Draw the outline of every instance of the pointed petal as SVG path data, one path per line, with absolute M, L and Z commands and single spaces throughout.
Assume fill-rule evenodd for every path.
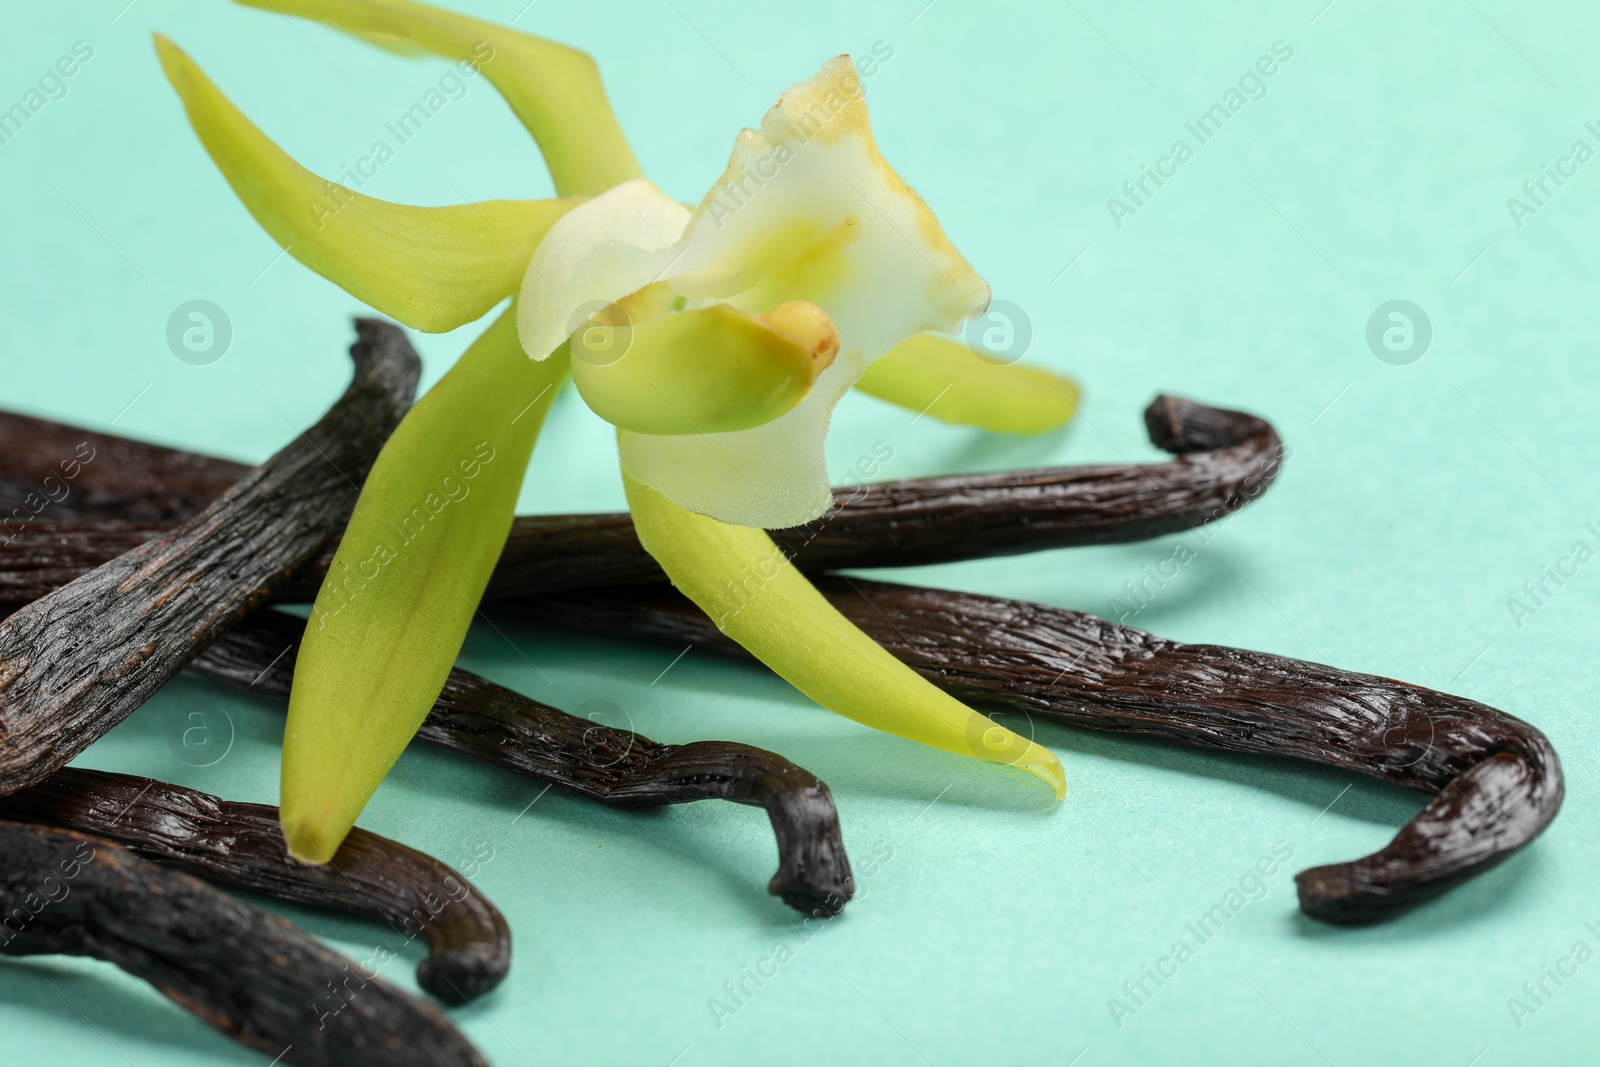
M 616 304 L 573 335 L 570 347 L 574 382 L 590 409 L 618 427 L 654 434 L 700 434 L 744 429 L 775 418 L 799 404 L 838 349 L 837 333 L 815 305 L 787 305 L 768 316 L 755 316 L 719 304 L 660 317 L 632 327 Z
M 857 722 L 948 751 L 1014 766 L 1048 783 L 1059 799 L 1065 792 L 1065 774 L 1057 758 L 1045 748 L 1015 734 L 932 686 L 846 620 L 802 575 L 763 531 L 721 523 L 679 508 L 666 497 L 624 475 L 628 501 L 640 540 L 680 590 L 697 603 L 723 631 L 813 700 Z
M 164 70 L 182 100 L 196 133 L 238 196 L 262 227 L 297 259 L 374 308 L 412 327 L 438 333 L 478 319 L 518 288 L 535 247 L 549 227 L 573 205 L 566 201 L 501 201 L 433 208 L 417 208 L 376 200 L 320 178 L 294 161 L 238 111 L 183 51 L 159 34 L 155 41 Z
M 960 340 L 925 332 L 901 342 L 870 366 L 857 383 L 857 390 L 947 423 L 977 427 L 991 432 L 1028 435 L 1050 431 L 1070 422 L 1077 410 L 1080 394 L 1076 382 L 1039 368 L 988 361 Z
M 243 5 L 320 21 L 393 49 L 397 38 L 482 72 L 503 96 L 515 114 L 539 144 L 560 196 L 596 194 L 641 173 L 607 100 L 596 65 L 589 55 L 556 43 L 442 9 L 403 0 L 237 0 Z
M 284 743 L 281 816 L 291 854 L 309 862 L 327 862 L 440 693 L 505 541 L 531 450 L 565 367 L 564 357 L 536 363 L 527 359 L 516 339 L 514 309 L 508 308 L 407 415 L 382 451 L 365 484 L 314 606 L 296 667 Z

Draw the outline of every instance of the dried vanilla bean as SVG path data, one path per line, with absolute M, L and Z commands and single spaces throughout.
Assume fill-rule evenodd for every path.
M 503 916 L 461 874 L 428 855 L 359 828 L 352 831 L 329 866 L 301 864 L 288 857 L 276 807 L 226 801 L 199 791 L 146 778 L 68 767 L 33 786 L 0 799 L 0 820 L 50 825 L 110 840 L 144 859 L 179 868 L 202 878 L 300 904 L 349 912 L 389 923 L 404 939 L 422 938 L 430 952 L 417 969 L 418 985 L 443 1000 L 458 1002 L 490 991 L 502 981 L 510 965 L 511 935 Z
M 353 383 L 321 420 L 263 465 L 252 470 L 206 508 L 176 528 L 123 553 L 50 594 L 25 605 L 0 624 L 0 796 L 34 783 L 60 768 L 135 709 L 226 628 L 268 597 L 276 585 L 338 531 L 376 454 L 410 404 L 419 372 L 418 359 L 399 328 L 372 320 L 359 320 Z
M 435 1006 L 401 992 L 286 921 L 249 906 L 185 874 L 164 870 L 105 840 L 73 832 L 0 821 L 0 954 L 23 956 L 58 954 L 93 957 L 116 965 L 236 1041 L 280 1062 L 307 1067 L 486 1067 L 485 1062 Z
M 1387 848 L 1364 860 L 1301 873 L 1303 910 L 1326 921 L 1364 922 L 1441 891 L 1497 861 L 1544 829 L 1559 807 L 1562 791 L 1559 761 L 1537 729 L 1478 703 L 1383 679 L 1241 650 L 1179 645 L 1075 612 L 936 591 L 824 580 L 824 587 L 852 619 L 901 657 L 966 700 L 1012 706 L 1086 727 L 1159 735 L 1186 743 L 1303 758 L 1369 773 L 1438 796 Z M 777 535 L 809 568 L 931 562 L 1013 551 L 1156 536 L 1222 516 L 1260 494 L 1278 470 L 1284 449 L 1261 419 L 1160 397 L 1145 414 L 1153 442 L 1181 456 L 1166 464 L 910 481 L 858 489 L 809 530 Z M 495 582 L 501 596 L 648 578 L 654 569 L 629 558 L 632 530 L 626 516 L 567 516 L 520 520 Z M 578 595 L 540 605 L 540 615 L 607 632 L 669 637 L 734 650 L 686 603 L 639 589 Z M 1075 675 L 1078 659 L 1103 667 L 1103 676 Z M 1027 690 L 1028 669 L 1058 681 Z M 938 668 L 924 657 L 939 647 L 954 658 Z M 1416 729 L 1438 734 L 1419 756 Z M 1030 492 L 1039 495 L 1038 509 L 1015 508 Z M 909 543 L 924 535 L 934 546 L 920 553 Z M 965 611 L 974 616 L 967 624 L 949 621 Z M 1032 639 L 1025 629 L 1029 618 L 1040 628 Z M 870 604 L 856 593 L 873 589 Z
M 0 414 L 0 543 L 36 515 L 40 519 L 115 517 L 128 520 L 177 522 L 194 515 L 249 472 L 250 466 L 21 414 Z
M 717 798 L 765 808 L 777 839 L 780 867 L 768 884 L 769 892 L 807 914 L 838 912 L 853 895 L 854 886 L 834 804 L 827 786 L 810 773 L 775 754 L 743 744 L 708 741 L 671 746 L 570 715 L 460 670 L 454 670 L 417 737 L 567 788 L 614 807 L 644 807 Z M 288 697 L 303 620 L 280 612 L 263 611 L 243 621 L 189 665 L 198 674 L 280 700 Z
M 840 568 L 924 565 L 1074 546 L 1141 541 L 1222 518 L 1262 494 L 1277 474 L 1283 457 L 1281 441 L 1268 422 L 1252 416 L 1160 395 L 1144 411 L 1151 442 L 1177 456 L 1163 463 L 1057 467 L 999 473 L 918 478 L 835 489 L 835 507 L 806 526 L 772 532 L 774 539 L 802 569 L 813 572 Z M 578 587 L 599 587 L 660 581 L 660 570 L 638 544 L 629 515 L 532 516 L 517 521 L 486 596 L 505 600 Z
M 1435 797 L 1385 848 L 1363 859 L 1313 868 L 1296 875 L 1302 911 L 1317 920 L 1352 924 L 1378 920 L 1482 872 L 1534 839 L 1558 813 L 1564 790 L 1560 761 L 1544 734 L 1529 724 L 1481 703 L 1410 684 L 1274 655 L 1212 645 L 1179 644 L 1087 614 L 1006 599 L 861 580 L 823 578 L 817 585 L 844 614 L 916 671 L 969 704 L 1014 710 L 1088 729 L 1159 737 L 1190 745 L 1300 759 L 1380 778 Z M 668 588 L 655 587 L 570 594 L 526 603 L 527 619 L 606 634 L 659 639 L 743 655 L 698 609 Z
M 910 479 L 836 489 L 834 508 L 806 526 L 774 532 L 773 537 L 805 570 L 930 564 L 1073 546 L 1140 541 L 1221 519 L 1261 495 L 1275 478 L 1285 452 L 1271 425 L 1253 416 L 1161 395 L 1145 410 L 1145 423 L 1152 442 L 1176 457 L 1163 463 L 1055 467 L 1023 471 Z M 503 600 L 564 590 L 660 581 L 660 570 L 638 543 L 629 514 L 519 516 L 485 596 Z M 101 509 L 102 520 L 41 521 L 22 529 L 9 545 L 0 542 L 0 603 L 24 603 L 161 531 L 161 522 L 129 522 L 130 513 Z M 312 600 L 331 559 L 331 547 L 276 593 L 280 602 Z

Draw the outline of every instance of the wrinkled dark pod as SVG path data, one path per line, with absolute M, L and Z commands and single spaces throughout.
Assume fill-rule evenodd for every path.
M 1087 614 L 1006 599 L 861 580 L 823 578 L 816 584 L 845 615 L 920 674 L 969 704 L 1010 709 L 1088 729 L 1159 737 L 1189 745 L 1300 759 L 1377 777 L 1436 797 L 1380 852 L 1353 862 L 1313 868 L 1296 876 L 1302 910 L 1310 917 L 1338 924 L 1375 921 L 1444 891 L 1503 859 L 1535 838 L 1559 812 L 1564 790 L 1560 761 L 1544 735 L 1531 725 L 1481 703 L 1393 680 L 1269 654 L 1211 645 L 1179 644 Z M 660 639 L 744 656 L 694 605 L 665 587 L 579 593 L 527 602 L 527 620 L 609 634 Z
M 286 921 L 249 906 L 190 876 L 143 861 L 110 841 L 68 831 L 0 821 L 0 954 L 19 956 L 61 954 L 102 959 L 151 984 L 158 992 L 236 1041 L 284 1063 L 314 1067 L 486 1067 L 484 1060 L 433 1005 L 401 992 Z
M 773 532 L 774 538 L 804 570 L 931 564 L 1073 546 L 1134 542 L 1184 530 L 1225 517 L 1263 494 L 1279 471 L 1285 450 L 1273 427 L 1257 417 L 1162 395 L 1148 406 L 1144 420 L 1153 443 L 1176 456 L 1162 463 L 1067 466 L 986 474 L 917 478 L 836 489 L 834 508 L 805 526 Z M 661 570 L 638 543 L 629 514 L 528 515 L 517 518 L 485 597 L 490 601 L 573 589 L 661 581 Z M 166 521 L 129 521 L 171 497 L 156 480 L 148 506 L 123 497 L 126 508 L 101 507 L 93 518 L 42 516 L 0 544 L 0 603 L 24 603 L 164 530 Z M 332 558 L 331 544 L 303 571 L 274 591 L 279 602 L 311 601 Z M 237 465 L 184 452 L 193 465 L 220 464 L 203 479 L 189 476 L 179 486 L 185 492 L 222 481 Z M 142 485 L 152 480 L 146 463 L 129 472 Z M 107 476 L 117 458 L 109 455 L 97 461 Z M 82 431 L 62 426 L 57 434 L 67 441 Z M 16 416 L 0 414 L 0 428 Z
M 372 320 L 358 320 L 354 381 L 320 421 L 181 525 L 114 558 L 14 612 L 0 624 L 0 796 L 39 781 L 61 767 L 128 716 L 226 628 L 261 602 L 339 529 L 373 460 L 411 403 L 420 367 L 401 329 Z
M 1221 646 L 1184 646 L 1089 616 L 1038 605 L 907 587 L 824 579 L 825 591 L 852 620 L 926 676 L 969 702 L 1018 708 L 1088 728 L 1157 735 L 1188 744 L 1308 759 L 1392 780 L 1406 787 L 1441 795 L 1383 850 L 1364 860 L 1302 872 L 1299 888 L 1305 913 L 1330 922 L 1367 922 L 1424 899 L 1491 865 L 1541 832 L 1558 811 L 1563 793 L 1559 762 L 1544 736 L 1528 724 L 1475 702 L 1372 676 Z M 1270 425 L 1256 417 L 1159 396 L 1144 413 L 1152 442 L 1178 457 L 1163 464 L 1074 467 L 886 483 L 836 492 L 836 508 L 808 527 L 773 534 L 808 569 L 938 562 L 1072 545 L 1141 540 L 1221 518 L 1261 495 L 1280 468 L 1285 450 Z M 660 579 L 652 564 L 641 559 L 626 515 L 520 518 L 489 595 L 527 599 L 534 617 L 613 633 L 691 641 L 731 652 L 738 651 L 687 603 L 660 589 L 640 588 L 528 601 L 533 593 Z M 37 574 L 54 563 L 69 576 L 93 559 L 102 538 L 120 545 L 150 532 L 100 523 L 60 529 L 61 550 L 0 551 L 0 599 L 38 589 Z M 930 650 L 949 657 L 935 668 Z
M 206 793 L 142 777 L 66 767 L 39 784 L 0 799 L 0 819 L 49 825 L 108 839 L 147 860 L 179 868 L 206 879 L 295 903 L 355 913 L 389 924 L 402 939 L 422 938 L 430 952 L 417 969 L 418 985 L 440 999 L 457 1003 L 492 990 L 507 974 L 511 956 L 511 934 L 502 914 L 457 871 L 414 849 L 356 827 L 328 866 L 301 864 L 288 856 L 276 807 L 225 801 Z
M 770 892 L 798 910 L 838 912 L 853 895 L 854 885 L 835 807 L 827 786 L 806 770 L 773 753 L 743 744 L 710 740 L 672 746 L 562 712 L 459 669 L 451 672 L 441 695 L 418 733 L 418 738 L 575 791 L 613 807 L 647 807 L 715 798 L 764 808 L 777 839 L 780 867 L 769 883 Z M 195 673 L 277 699 L 287 699 L 304 620 L 276 611 L 263 611 L 237 626 L 190 665 Z

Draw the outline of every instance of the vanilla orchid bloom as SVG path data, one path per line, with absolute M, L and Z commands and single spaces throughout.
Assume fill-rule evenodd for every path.
M 683 507 L 728 523 L 767 529 L 800 525 L 821 515 L 832 502 L 822 449 L 832 409 L 871 363 L 898 343 L 925 331 L 954 332 L 988 305 L 989 287 L 951 244 L 930 209 L 883 160 L 872 137 L 861 81 L 847 55 L 829 60 L 816 76 L 791 88 L 766 115 L 759 129 L 740 133 L 725 173 L 691 213 L 643 178 L 624 183 L 575 208 L 554 224 L 529 263 L 519 307 L 519 332 L 530 357 L 543 360 L 567 337 L 575 313 L 590 303 L 615 301 L 651 284 L 665 282 L 680 296 L 763 314 L 791 301 L 806 301 L 822 309 L 838 330 L 840 351 L 797 407 L 762 425 L 733 433 L 658 435 L 621 431 L 618 442 L 624 471 Z
M 840 616 L 776 547 L 764 529 L 807 523 L 831 505 L 822 449 L 833 407 L 879 361 L 871 392 L 951 420 L 1030 433 L 1064 423 L 1076 405 L 1071 384 L 1035 369 L 993 366 L 934 332 L 953 333 L 988 304 L 988 287 L 946 237 L 930 210 L 881 157 L 872 136 L 859 77 L 843 55 L 783 95 L 758 128 L 739 134 L 725 175 L 691 211 L 642 178 L 586 55 L 534 37 L 404 0 L 240 0 L 320 20 L 397 51 L 429 50 L 492 82 L 541 145 L 561 199 L 415 208 L 376 200 L 305 171 L 249 122 L 173 43 L 157 37 L 159 57 L 207 151 L 256 220 L 295 257 L 380 311 L 423 330 L 450 330 L 512 300 L 400 425 L 373 467 L 320 592 L 298 660 L 285 739 L 281 811 L 290 851 L 305 861 L 327 862 L 438 696 L 499 556 L 543 415 L 569 371 L 586 404 L 616 427 L 625 488 L 640 539 L 678 587 L 752 653 L 819 703 L 858 721 L 946 750 L 1018 767 L 1065 791 L 1056 757 L 935 689 Z M 1008 400 L 1043 385 L 1060 401 L 1019 407 Z M 938 400 L 959 379 L 970 396 L 941 408 Z

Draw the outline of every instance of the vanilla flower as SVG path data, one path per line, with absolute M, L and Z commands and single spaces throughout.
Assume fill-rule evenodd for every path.
M 541 146 L 561 198 L 417 208 L 383 202 L 322 180 L 293 161 L 237 111 L 184 53 L 158 37 L 160 59 L 206 149 L 257 221 L 295 257 L 380 311 L 423 330 L 451 330 L 513 299 L 401 424 L 371 471 L 314 608 L 298 661 L 285 740 L 281 811 L 291 851 L 304 860 L 327 861 L 437 698 L 498 558 L 545 411 L 568 372 L 587 405 L 616 427 L 625 487 L 640 540 L 676 584 L 748 650 L 818 702 L 859 721 L 947 750 L 1017 766 L 1064 790 L 1056 757 L 935 689 L 838 614 L 782 554 L 763 530 L 815 520 L 832 503 L 822 449 L 833 408 L 853 385 L 944 418 L 1014 432 L 1045 430 L 1070 418 L 1077 398 L 1069 383 L 1031 368 L 992 366 L 938 332 L 953 333 L 988 304 L 988 287 L 946 237 L 933 213 L 877 152 L 857 74 L 843 55 L 785 93 L 758 128 L 739 134 L 726 173 L 691 211 L 643 178 L 586 55 L 547 41 L 405 0 L 260 0 L 260 7 L 321 20 L 384 46 L 469 63 L 497 88 Z M 394 533 L 438 481 L 465 462 L 474 464 L 473 490 L 398 544 Z

